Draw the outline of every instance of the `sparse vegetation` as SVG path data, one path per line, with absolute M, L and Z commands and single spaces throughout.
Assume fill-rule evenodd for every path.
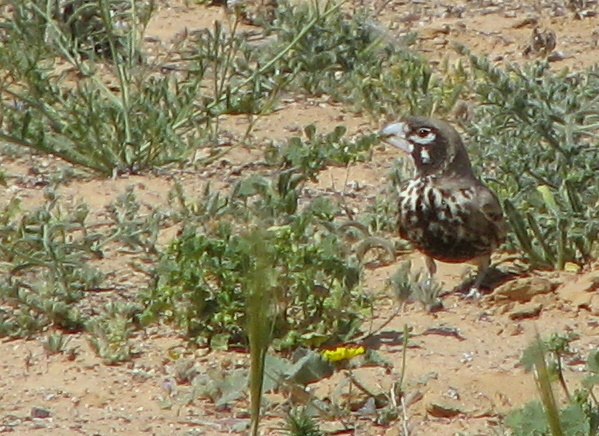
M 413 47 L 414 33 L 392 34 L 366 10 L 350 11 L 344 1 L 294 5 L 283 1 L 254 19 L 251 31 L 242 25 L 249 13 L 245 5 L 229 8 L 227 17 L 210 28 L 182 33 L 168 50 L 150 45 L 143 36 L 157 5 L 153 0 L 9 0 L 2 10 L 0 64 L 0 139 L 5 157 L 57 158 L 69 167 L 59 176 L 49 175 L 42 204 L 28 210 L 10 190 L 0 214 L 0 338 L 41 338 L 47 358 L 75 358 L 78 348 L 71 346 L 72 335 L 82 333 L 95 354 L 108 366 L 130 361 L 141 352 L 132 342 L 141 331 L 170 323 L 189 344 L 219 350 L 235 347 L 252 352 L 250 372 L 242 365 L 199 373 L 190 357 L 173 356 L 175 384 L 187 387 L 177 392 L 169 384 L 161 406 L 187 405 L 199 398 L 208 399 L 221 409 L 247 399 L 247 386 L 251 391 L 252 431 L 257 434 L 261 414 L 269 404 L 263 392 L 283 392 L 285 407 L 274 412 L 285 420 L 288 434 L 320 436 L 319 419 L 345 420 L 348 416 L 370 417 L 381 426 L 400 419 L 408 429 L 405 403 L 409 327 L 404 328 L 401 376 L 390 392 L 371 392 L 352 371 L 354 366 L 390 367 L 359 342 L 376 300 L 360 286 L 365 271 L 393 261 L 410 248 L 396 237 L 396 189 L 410 174 L 404 164 L 393 165 L 390 174 L 380 174 L 378 195 L 349 197 L 312 188 L 328 167 L 349 167 L 371 160 L 378 141 L 375 131 L 350 135 L 342 121 L 323 130 L 308 122 L 286 140 L 255 141 L 256 122 L 292 100 L 328 101 L 377 121 L 383 117 L 413 114 L 455 117 L 469 137 L 471 155 L 480 175 L 499 193 L 512 228 L 506 250 L 523 252 L 532 268 L 563 269 L 570 265 L 585 267 L 598 257 L 599 221 L 597 66 L 581 72 L 554 72 L 545 60 L 522 66 L 498 66 L 460 46 L 456 60 L 433 65 Z M 582 388 L 571 392 L 563 365 L 572 336 L 554 335 L 547 341 L 538 340 L 525 353 L 522 364 L 533 371 L 543 400 L 510 413 L 504 421 L 514 435 L 596 435 L 599 419 L 594 389 L 599 380 L 598 352 L 590 353 Z M 181 183 L 174 183 L 167 208 L 143 203 L 132 186 L 99 213 L 83 200 L 73 205 L 58 192 L 82 174 L 105 178 L 150 173 L 176 178 L 180 171 L 205 171 L 208 176 L 203 193 L 193 193 Z M 400 264 L 387 282 L 401 303 L 420 300 L 430 312 L 440 307 L 441 286 L 410 270 L 409 261 Z M 345 370 L 340 388 L 324 401 L 305 387 Z M 116 255 L 128 271 L 144 277 L 123 286 L 102 262 Z M 227 153 L 242 148 L 261 153 L 260 159 L 232 173 Z M 237 116 L 245 122 L 242 134 L 223 128 L 223 119 Z M 326 359 L 322 347 L 342 345 L 342 364 Z M 565 398 L 564 407 L 552 390 L 552 380 L 558 380 Z M 0 183 L 18 185 L 17 178 L 0 172 Z M 567 3 L 582 19 L 585 2 Z M 161 238 L 166 227 L 178 231 L 166 241 Z
M 103 259 L 105 251 L 116 242 L 148 254 L 144 249 L 153 246 L 159 219 L 151 210 L 146 217 L 133 215 L 140 210 L 132 191 L 107 208 L 107 213 L 112 219 L 99 223 L 92 223 L 87 206 L 83 202 L 68 208 L 60 205 L 60 196 L 51 188 L 45 194 L 46 203 L 38 209 L 29 212 L 21 210 L 17 201 L 11 202 L 2 212 L 0 234 L 3 278 L 0 287 L 0 331 L 2 336 L 17 337 L 29 337 L 47 329 L 56 329 L 71 333 L 85 331 L 91 334 L 90 343 L 105 361 L 111 363 L 130 359 L 131 355 L 127 339 L 136 323 L 141 307 L 138 303 L 115 300 L 108 303 L 102 308 L 92 307 L 96 293 L 110 290 L 102 287 L 105 276 L 95 264 Z M 46 347 L 48 351 L 54 353 L 63 351 L 67 338 L 57 331 L 48 336 Z
M 562 360 L 565 353 L 569 351 L 569 343 L 577 336 L 570 334 L 561 335 L 554 334 L 547 340 L 542 340 L 539 336 L 524 352 L 521 363 L 528 371 L 534 371 L 534 375 L 541 401 L 534 401 L 510 413 L 506 418 L 506 424 L 511 429 L 514 436 L 521 436 L 534 434 L 552 436 L 595 435 L 599 429 L 599 405 L 593 393 L 597 369 L 595 360 L 596 350 L 591 353 L 587 360 L 587 368 L 592 374 L 586 378 L 582 389 L 578 389 L 571 395 L 565 379 Z M 559 381 L 567 401 L 565 406 L 560 406 L 559 396 L 554 392 L 552 381 Z
M 360 313 L 369 300 L 359 290 L 360 266 L 331 226 L 336 213 L 330 204 L 315 201 L 298 211 L 299 191 L 283 181 L 300 182 L 303 174 L 282 172 L 276 181 L 254 176 L 241 180 L 229 198 L 224 198 L 215 224 L 207 206 L 198 209 L 208 212 L 198 221 L 204 224 L 186 226 L 163 257 L 156 275 L 156 284 L 145 296 L 147 308 L 143 317 L 149 321 L 161 313 L 186 330 L 189 337 L 220 347 L 230 344 L 246 344 L 245 326 L 246 322 L 247 288 L 253 279 L 250 273 L 256 265 L 256 247 L 241 237 L 244 228 L 255 226 L 264 229 L 262 240 L 276 272 L 277 279 L 272 291 L 274 299 L 274 339 L 277 348 L 283 348 L 320 337 L 319 342 L 350 339 L 359 327 Z M 209 193 L 204 200 L 206 206 L 213 198 Z
M 442 286 L 433 279 L 428 277 L 428 273 L 424 271 L 411 271 L 411 263 L 409 260 L 401 263 L 393 274 L 389 278 L 389 285 L 399 303 L 404 304 L 407 302 L 418 302 L 422 304 L 427 311 L 436 311 L 443 307 L 440 297 Z
M 513 230 L 513 241 L 529 258 L 535 266 L 563 269 L 567 262 L 584 264 L 597 256 L 597 237 L 599 233 L 599 221 L 595 212 L 599 201 L 599 187 L 596 176 L 599 150 L 596 146 L 597 124 L 599 108 L 594 90 L 598 84 L 595 68 L 583 73 L 553 73 L 546 62 L 538 62 L 525 67 L 512 66 L 508 69 L 494 67 L 485 59 L 472 55 L 465 49 L 460 50 L 470 58 L 474 72 L 473 85 L 479 105 L 473 122 L 469 127 L 473 142 L 481 146 L 476 150 L 481 163 L 486 164 L 488 176 L 505 202 L 505 208 Z

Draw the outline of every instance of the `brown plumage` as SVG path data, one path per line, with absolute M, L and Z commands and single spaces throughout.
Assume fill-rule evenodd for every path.
M 437 269 L 433 259 L 454 263 L 473 261 L 479 264 L 479 273 L 473 285 L 473 291 L 477 291 L 489 266 L 491 253 L 502 243 L 508 230 L 500 204 L 494 193 L 475 177 L 465 148 L 457 131 L 445 121 L 421 117 L 411 117 L 402 122 L 391 124 L 381 130 L 380 135 L 384 141 L 399 148 L 410 155 L 416 167 L 416 176 L 403 185 L 399 194 L 399 235 L 410 241 L 414 247 L 425 255 L 426 264 L 431 278 Z

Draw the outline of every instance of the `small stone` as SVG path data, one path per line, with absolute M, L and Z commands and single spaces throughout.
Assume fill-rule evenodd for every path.
M 241 410 L 235 414 L 235 418 L 245 420 L 249 419 L 251 415 L 249 411 L 250 410 Z
M 515 323 L 511 324 L 508 324 L 505 329 L 506 336 L 507 335 L 512 336 L 516 336 L 521 334 L 525 331 L 524 330 L 523 326 L 519 323 Z
M 407 407 L 423 399 L 424 398 L 424 394 L 420 391 L 416 390 L 417 391 L 412 391 L 405 396 L 405 407 Z
M 429 28 L 425 30 L 421 33 L 421 36 L 425 39 L 433 39 L 437 37 L 442 36 L 449 35 L 451 31 L 451 27 L 446 24 L 441 26 L 433 28 Z
M 12 429 L 17 426 L 23 423 L 23 419 L 15 415 L 10 414 L 3 417 L 3 423 L 5 427 L 6 428 L 10 429 L 6 431 L 13 431 Z
M 529 15 L 524 18 L 513 25 L 512 27 L 516 29 L 525 27 L 530 26 L 535 26 L 539 23 L 540 17 L 537 15 Z
M 247 431 L 250 427 L 250 420 L 240 420 L 240 421 L 234 424 L 231 428 L 232 432 L 237 433 L 239 433 Z
M 557 287 L 558 283 L 544 278 L 532 276 L 516 279 L 503 284 L 495 289 L 492 294 L 487 297 L 494 301 L 512 301 L 527 302 L 531 300 L 533 296 L 551 292 Z
M 36 406 L 31 409 L 31 417 L 34 418 L 44 419 L 50 417 L 51 413 L 49 410 L 39 407 Z
M 435 402 L 427 403 L 426 410 L 430 416 L 441 418 L 451 418 L 457 416 L 462 412 L 459 408 L 448 405 Z
M 564 8 L 559 7 L 555 7 L 552 14 L 554 18 L 555 17 L 562 17 L 566 15 L 567 13 L 566 9 Z
M 559 51 L 554 51 L 547 56 L 547 61 L 550 62 L 556 62 L 564 60 L 567 57 L 563 52 Z
M 561 299 L 572 303 L 577 307 L 589 307 L 594 293 L 599 287 L 599 270 L 595 270 L 581 275 L 574 280 L 565 283 L 557 289 L 557 294 Z
M 500 316 L 509 313 L 514 307 L 516 303 L 514 302 L 507 301 L 507 302 L 502 301 L 503 305 L 502 303 L 500 306 L 494 308 L 493 313 L 493 315 L 498 316 Z
M 367 399 L 367 400 L 363 405 L 363 406 L 358 409 L 357 412 L 358 415 L 363 417 L 368 416 L 375 416 L 376 414 L 376 406 L 374 397 L 371 397 Z
M 521 306 L 517 309 L 508 314 L 509 319 L 514 320 L 520 320 L 528 318 L 532 318 L 537 317 L 540 313 L 542 309 L 542 304 L 536 303 L 528 303 Z

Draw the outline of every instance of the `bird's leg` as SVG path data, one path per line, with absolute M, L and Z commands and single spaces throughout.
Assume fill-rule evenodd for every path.
M 424 261 L 427 272 L 424 278 L 420 280 L 415 291 L 415 299 L 421 302 L 429 312 L 435 312 L 442 309 L 443 305 L 441 299 L 439 298 L 441 286 L 434 281 L 434 275 L 437 271 L 437 267 L 434 259 L 428 256 L 424 255 Z
M 478 264 L 478 272 L 474 282 L 466 298 L 479 298 L 481 295 L 480 291 L 480 287 L 488 271 L 490 265 L 491 255 L 486 255 L 476 258 L 473 263 Z
M 424 258 L 425 266 L 427 270 L 428 274 L 428 280 L 432 282 L 432 279 L 437 270 L 436 264 L 433 258 L 430 257 L 425 255 Z

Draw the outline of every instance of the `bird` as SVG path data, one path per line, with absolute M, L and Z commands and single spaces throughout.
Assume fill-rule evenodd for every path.
M 523 56 L 528 56 L 531 54 L 536 55 L 549 56 L 553 52 L 557 45 L 557 38 L 555 32 L 549 29 L 541 32 L 538 27 L 534 27 L 529 45 L 526 46 L 523 52 Z
M 399 235 L 410 242 L 423 256 L 430 281 L 436 272 L 436 260 L 451 263 L 471 262 L 478 265 L 478 272 L 470 291 L 470 295 L 480 295 L 480 287 L 489 268 L 491 255 L 506 238 L 508 228 L 498 196 L 475 176 L 467 151 L 458 132 L 446 121 L 425 117 L 409 117 L 401 121 L 387 125 L 379 133 L 380 138 L 387 143 L 398 148 L 409 155 L 413 161 L 416 172 L 415 177 L 404 182 L 399 189 Z

